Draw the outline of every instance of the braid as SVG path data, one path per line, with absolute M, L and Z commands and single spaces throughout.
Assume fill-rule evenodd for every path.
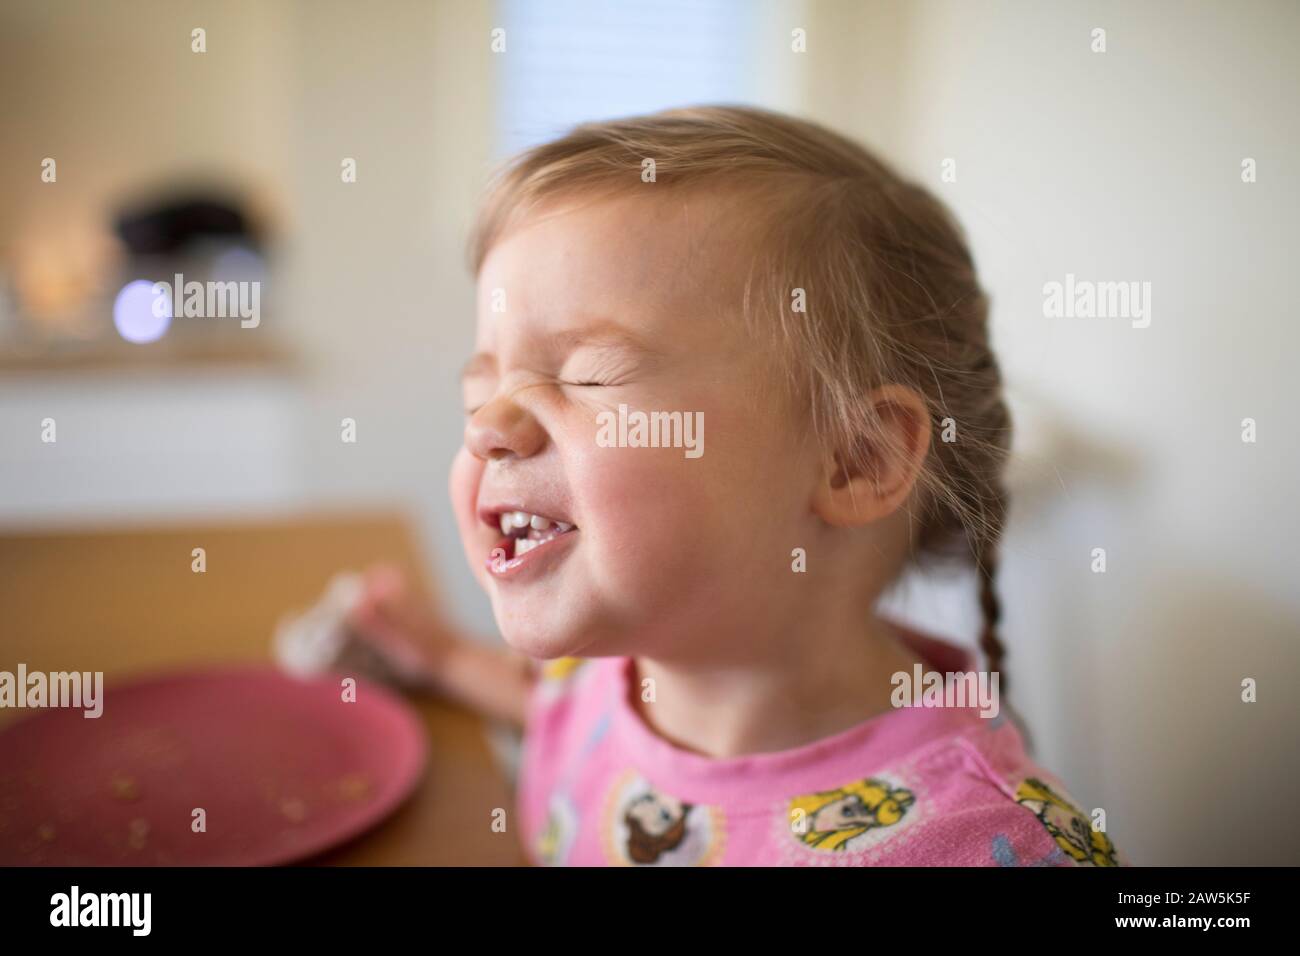
M 980 580 L 980 605 L 983 617 L 983 625 L 979 641 L 980 649 L 985 655 L 989 672 L 1001 672 L 1006 650 L 998 635 L 998 627 L 1001 617 L 1001 604 L 996 591 L 997 558 L 996 545 L 991 542 L 984 547 L 984 552 L 977 561 Z M 1004 673 L 999 677 L 1001 690 L 1006 690 L 1006 679 Z
M 979 641 L 979 646 L 985 656 L 989 673 L 998 672 L 1001 690 L 1005 694 L 1007 682 L 1001 667 L 1006 653 L 998 633 L 1002 610 L 996 587 L 999 559 L 999 545 L 1007 514 L 1008 496 L 999 479 L 993 478 L 988 484 L 983 504 L 985 520 L 978 525 L 973 537 L 975 563 L 979 579 L 979 599 L 983 620 Z
M 985 656 L 988 672 L 999 674 L 999 692 L 1005 699 L 1007 692 L 1007 679 L 1003 663 L 1006 652 L 998 633 L 1001 620 L 1001 603 L 996 590 L 996 580 L 999 562 L 999 543 L 1007 507 L 1007 496 L 999 484 L 995 486 L 993 500 L 994 520 L 985 532 L 979 536 L 976 548 L 976 565 L 980 580 L 979 599 L 983 622 L 978 645 Z M 1023 737 L 1027 751 L 1032 754 L 1036 744 L 1028 727 L 1008 701 L 1004 699 L 1001 704 Z

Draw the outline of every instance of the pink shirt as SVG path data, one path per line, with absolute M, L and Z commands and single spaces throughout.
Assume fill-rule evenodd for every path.
M 529 701 L 518 793 L 523 837 L 529 859 L 539 865 L 934 865 L 957 866 L 1127 865 L 1104 832 L 1097 831 L 1058 779 L 1029 761 L 1020 734 L 1006 716 L 981 717 L 978 708 L 901 707 L 813 743 L 784 751 L 715 759 L 680 749 L 652 731 L 629 700 L 630 657 L 565 658 L 545 664 Z M 975 671 L 971 653 L 933 638 L 907 632 L 907 641 L 934 671 Z

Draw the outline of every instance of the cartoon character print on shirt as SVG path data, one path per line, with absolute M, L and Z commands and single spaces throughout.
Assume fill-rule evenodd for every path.
M 580 824 L 580 817 L 575 803 L 569 796 L 574 777 L 583 764 L 585 759 L 600 742 L 608 731 L 611 723 L 611 713 L 606 711 L 596 720 L 574 762 L 564 774 L 549 799 L 546 820 L 534 839 L 534 849 L 540 865 L 553 866 L 567 866 L 569 853 L 577 836 Z
M 1037 778 L 1026 778 L 1018 787 L 1016 793 L 1017 802 L 1031 810 L 1053 838 L 1062 851 L 1081 865 L 1106 866 L 1118 866 L 1117 850 L 1106 834 L 1093 828 L 1086 814 L 1065 797 Z
M 656 788 L 634 771 L 628 770 L 615 779 L 607 799 L 604 832 L 607 857 L 613 862 L 626 865 L 679 866 L 709 865 L 720 859 L 725 837 L 724 818 L 719 808 L 685 802 Z
M 575 806 L 564 792 L 554 793 L 549 802 L 546 822 L 537 835 L 534 848 L 540 864 L 546 866 L 564 866 L 577 833 L 579 817 Z
M 913 792 L 885 778 L 873 777 L 862 779 L 838 788 L 795 797 L 788 805 L 787 820 L 790 834 L 803 846 L 819 851 L 834 852 L 855 852 L 877 845 L 896 833 L 904 826 L 915 800 Z

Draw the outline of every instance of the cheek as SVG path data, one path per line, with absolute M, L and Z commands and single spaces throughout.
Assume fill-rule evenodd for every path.
M 792 478 L 804 468 L 799 449 L 768 423 L 770 419 L 730 408 L 730 414 L 706 413 L 704 454 L 700 458 L 686 459 L 681 449 L 593 447 L 582 455 L 571 473 L 588 522 L 589 539 L 597 548 L 598 561 L 589 568 L 592 575 L 621 590 L 629 587 L 661 594 L 666 589 L 683 596 L 701 586 L 713 592 L 727 580 L 742 588 L 764 580 L 783 580 L 788 573 L 789 555 L 794 546 L 807 546 L 799 522 L 802 505 Z
M 727 519 L 725 504 L 709 465 L 702 459 L 685 459 L 680 449 L 630 448 L 595 448 L 584 454 L 572 473 L 577 500 L 582 503 L 584 533 L 598 552 L 598 561 L 590 568 L 593 576 L 606 576 L 639 588 L 665 578 L 697 574 L 699 562 L 705 560 L 718 539 L 726 537 Z

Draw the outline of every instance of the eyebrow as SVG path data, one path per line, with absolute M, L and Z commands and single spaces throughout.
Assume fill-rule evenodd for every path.
M 623 326 L 610 320 L 600 320 L 577 328 L 567 329 L 546 336 L 547 344 L 559 351 L 568 352 L 578 347 L 607 348 L 620 348 L 652 356 L 657 351 L 639 336 Z M 497 366 L 496 356 L 489 352 L 476 352 L 467 362 L 460 373 L 462 380 L 494 372 Z
M 596 347 L 616 347 L 649 354 L 655 351 L 644 339 L 619 323 L 606 319 L 601 319 L 576 328 L 562 330 L 548 337 L 550 344 L 565 352 L 581 346 Z

